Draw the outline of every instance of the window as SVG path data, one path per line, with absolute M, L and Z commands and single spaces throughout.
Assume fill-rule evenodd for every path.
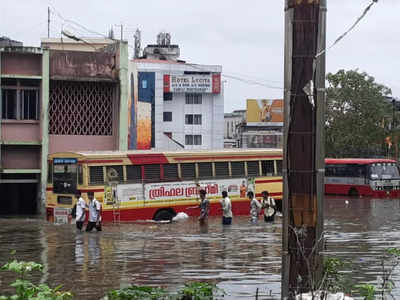
M 215 169 L 216 177 L 228 177 L 229 175 L 229 167 L 228 162 L 215 162 Z
M 142 89 L 146 89 L 147 87 L 147 80 L 142 80 Z
M 166 122 L 171 122 L 172 120 L 172 112 L 164 112 L 163 115 L 163 121 Z
M 123 166 L 107 166 L 106 168 L 107 180 L 110 181 L 115 181 L 122 182 L 124 181 L 123 174 Z
M 17 116 L 17 106 L 18 108 L 17 101 L 17 91 L 15 90 L 3 89 L 2 92 L 2 118 L 5 119 L 18 119 Z
M 165 164 L 164 166 L 163 164 L 164 174 L 164 179 L 167 180 L 174 180 L 178 179 L 178 171 L 177 164 Z
M 39 120 L 40 102 L 39 96 L 40 82 L 39 80 L 22 80 L 12 81 L 6 80 L 2 88 L 2 119 L 21 120 Z
M 142 177 L 141 170 L 141 166 L 135 165 L 128 165 L 127 167 L 126 165 L 127 179 L 128 181 L 139 182 L 141 181 Z
M 202 124 L 202 116 L 201 114 L 197 114 L 193 115 L 189 114 L 191 115 L 185 115 L 185 124 L 193 124 L 198 125 Z
M 173 93 L 169 92 L 168 93 L 164 93 L 163 96 L 163 100 L 166 101 L 172 101 L 173 99 Z
M 274 161 L 272 160 L 268 160 L 266 161 L 262 161 L 262 175 L 271 176 L 274 174 Z
M 231 168 L 232 176 L 235 177 L 244 177 L 245 175 L 245 173 L 244 162 L 231 162 Z
M 206 163 L 198 163 L 198 168 L 199 176 L 200 180 L 202 178 L 209 178 L 213 176 L 212 169 L 212 163 L 208 163 L 208 162 Z
M 247 168 L 248 176 L 259 176 L 259 162 L 257 161 L 247 161 Z
M 277 175 L 282 175 L 282 160 L 278 160 L 276 161 L 277 165 Z
M 89 184 L 94 185 L 99 184 L 103 184 L 104 182 L 103 167 L 101 166 L 93 166 L 89 167 L 89 176 L 90 176 L 89 180 Z
M 78 184 L 81 185 L 83 184 L 83 167 L 80 163 L 78 166 Z
M 183 179 L 191 179 L 195 178 L 195 164 L 193 163 L 183 163 L 185 164 L 181 164 L 181 175 Z
M 145 165 L 144 167 L 145 177 L 147 182 L 155 182 L 160 181 L 160 165 L 156 164 L 152 165 L 151 164 L 149 165 Z
M 200 135 L 185 135 L 185 145 L 202 145 L 202 136 Z
M 191 93 L 187 93 L 186 95 L 185 93 L 185 103 L 188 104 L 202 104 L 202 94 Z

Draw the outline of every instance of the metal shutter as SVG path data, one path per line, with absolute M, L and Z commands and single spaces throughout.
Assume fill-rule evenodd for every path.
M 235 177 L 245 177 L 245 171 L 244 162 L 231 162 L 231 168 L 232 176 Z
M 199 178 L 211 178 L 213 176 L 212 171 L 212 163 L 198 163 Z
M 178 179 L 178 171 L 177 164 L 165 164 L 164 166 L 163 164 L 164 174 L 164 179 L 167 180 L 174 180 Z
M 216 177 L 228 177 L 229 175 L 229 167 L 228 162 L 215 162 L 215 169 Z
M 181 174 L 183 179 L 191 179 L 195 178 L 195 164 L 193 163 L 183 163 L 185 164 L 181 164 Z
M 248 176 L 259 176 L 259 162 L 257 161 L 247 161 L 247 166 Z

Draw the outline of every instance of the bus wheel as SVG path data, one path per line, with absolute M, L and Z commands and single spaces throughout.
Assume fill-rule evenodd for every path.
M 357 189 L 355 188 L 351 188 L 349 191 L 348 195 L 354 197 L 358 197 L 359 195 L 359 193 Z
M 171 209 L 162 209 L 164 210 L 160 210 L 155 214 L 154 219 L 156 221 L 171 221 L 174 216 L 176 215 L 174 211 Z

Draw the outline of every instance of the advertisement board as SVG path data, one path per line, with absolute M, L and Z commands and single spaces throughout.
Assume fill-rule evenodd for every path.
M 246 120 L 248 126 L 283 126 L 283 121 L 284 117 L 283 112 L 283 99 L 247 99 L 247 113 Z
M 208 93 L 219 94 L 221 89 L 221 74 L 215 74 L 201 75 L 197 74 L 193 75 L 174 75 L 164 74 L 164 92 L 167 93 L 171 92 L 174 93 Z
M 54 223 L 59 224 L 67 224 L 68 222 L 68 218 L 70 210 L 66 208 L 62 208 L 56 207 L 54 209 Z
M 151 124 L 152 123 L 151 116 L 151 104 L 144 102 L 138 102 L 137 105 L 137 149 L 142 150 L 151 149 L 151 129 L 152 131 Z

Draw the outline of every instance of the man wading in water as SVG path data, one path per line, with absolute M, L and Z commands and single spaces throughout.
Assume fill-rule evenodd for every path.
M 202 188 L 199 192 L 200 197 L 201 201 L 199 205 L 199 206 L 188 207 L 187 209 L 201 208 L 200 209 L 200 215 L 198 219 L 200 224 L 201 225 L 205 224 L 207 221 L 209 213 L 209 207 L 210 203 L 208 199 L 206 199 L 206 191 L 203 189 Z

